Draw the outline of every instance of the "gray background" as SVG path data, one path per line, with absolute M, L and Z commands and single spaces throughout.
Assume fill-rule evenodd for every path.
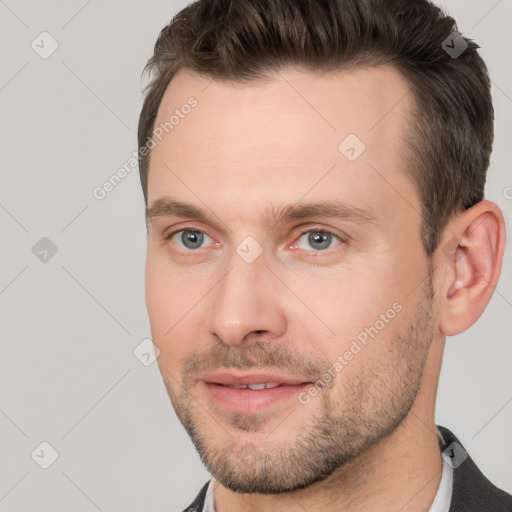
M 0 220 L 2 232 L 0 290 L 1 311 L 0 404 L 1 452 L 0 511 L 164 511 L 180 510 L 188 505 L 208 477 L 172 409 L 155 363 L 145 367 L 132 352 L 150 334 L 144 301 L 145 232 L 142 195 L 136 168 L 101 202 L 91 192 L 111 176 L 136 150 L 136 127 L 141 103 L 140 74 L 161 28 L 188 2 L 170 1 L 30 1 L 0 0 L 0 133 L 1 161 Z M 510 342 L 512 307 L 511 250 L 508 244 L 502 277 L 489 307 L 474 328 L 448 340 L 439 392 L 437 422 L 453 429 L 481 469 L 496 484 L 512 493 L 512 346 Z M 464 34 L 478 41 L 491 73 L 496 111 L 496 138 L 486 196 L 498 203 L 506 215 L 509 237 L 512 217 L 510 164 L 510 142 L 512 138 L 512 75 L 510 69 L 512 1 L 451 0 L 444 3 Z M 51 444 L 60 456 L 47 470 L 40 468 L 30 455 L 44 440 Z M 43 30 L 49 32 L 60 46 L 48 59 L 42 59 L 30 46 Z M 59 251 L 42 263 L 31 249 L 43 237 L 49 238 Z M 33 458 L 43 464 L 52 455 L 42 447 Z

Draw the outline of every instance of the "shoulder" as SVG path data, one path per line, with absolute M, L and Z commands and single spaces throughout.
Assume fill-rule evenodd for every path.
M 479 512 L 484 511 L 503 512 L 512 511 L 512 496 L 491 483 L 479 469 L 454 434 L 449 430 L 443 427 L 438 427 L 444 439 L 443 456 L 453 468 L 453 482 L 452 499 L 449 512 Z

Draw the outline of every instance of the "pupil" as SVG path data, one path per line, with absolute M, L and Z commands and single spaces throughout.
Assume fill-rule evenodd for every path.
M 316 232 L 309 235 L 309 241 L 313 248 L 318 250 L 327 248 L 330 244 L 331 240 L 331 235 L 327 233 Z
M 196 231 L 187 231 L 182 234 L 182 241 L 185 246 L 189 248 L 197 248 L 201 246 L 203 241 L 204 237 L 203 233 Z

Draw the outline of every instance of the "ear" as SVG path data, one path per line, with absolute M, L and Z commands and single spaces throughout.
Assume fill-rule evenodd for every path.
M 438 250 L 437 264 L 444 268 L 444 272 L 440 272 L 444 279 L 439 287 L 440 293 L 440 331 L 447 336 L 456 335 L 468 329 L 482 314 L 489 302 L 499 279 L 505 246 L 505 226 L 502 212 L 495 203 L 484 200 L 455 217 L 445 230 L 443 239 Z

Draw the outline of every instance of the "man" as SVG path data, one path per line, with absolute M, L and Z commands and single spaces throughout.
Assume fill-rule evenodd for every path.
M 452 432 L 435 424 L 435 398 L 446 337 L 467 330 L 484 311 L 498 281 L 505 243 L 503 215 L 496 204 L 482 198 L 493 137 L 493 116 L 488 75 L 475 43 L 457 34 L 454 21 L 426 0 L 201 0 L 181 11 L 161 33 L 147 68 L 153 73 L 139 121 L 140 174 L 147 207 L 148 238 L 146 299 L 154 342 L 160 351 L 159 367 L 175 411 L 213 477 L 187 510 L 218 511 L 499 511 L 512 510 L 512 497 L 491 484 L 479 471 Z

